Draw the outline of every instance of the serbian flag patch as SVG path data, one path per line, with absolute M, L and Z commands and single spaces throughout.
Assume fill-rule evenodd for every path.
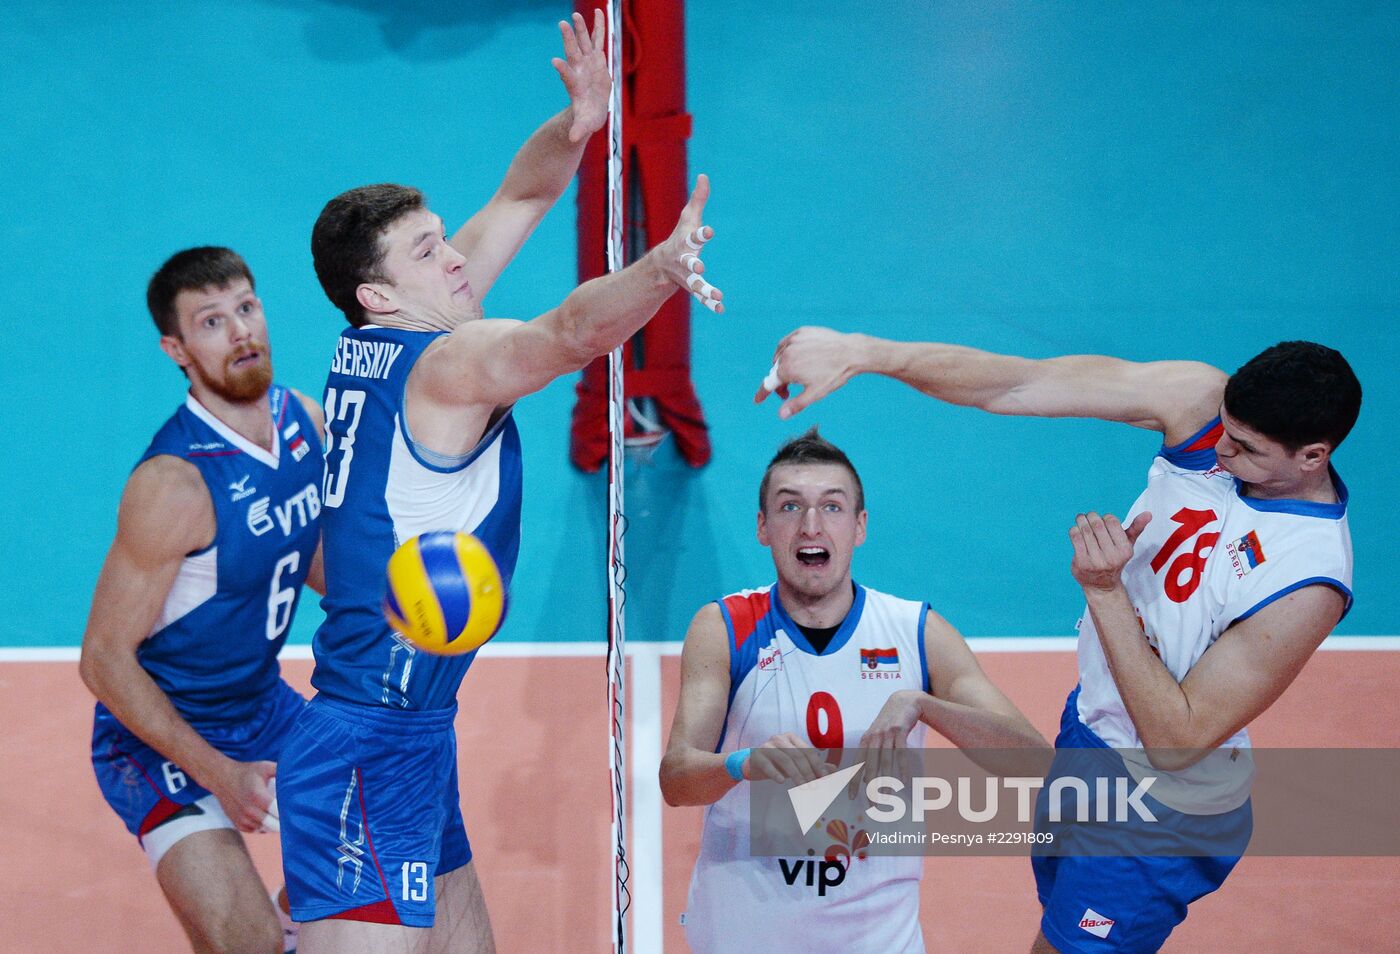
M 1251 530 L 1246 535 L 1230 544 L 1227 549 L 1231 556 L 1236 568 L 1237 575 L 1241 576 L 1265 562 L 1266 558 L 1258 537 L 1255 531 Z
M 862 670 L 879 671 L 898 671 L 900 667 L 898 654 L 896 648 L 885 648 L 881 649 L 860 649 L 860 665 Z

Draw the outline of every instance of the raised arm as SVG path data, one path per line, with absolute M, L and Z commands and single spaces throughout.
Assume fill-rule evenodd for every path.
M 785 419 L 830 394 L 858 374 L 880 374 L 905 383 L 938 400 L 1007 415 L 1055 417 L 1087 417 L 1121 422 L 1163 433 L 1169 445 L 1187 439 L 1217 413 L 1227 376 L 1209 365 L 1189 361 L 1133 362 L 1100 355 L 1078 355 L 1034 360 L 941 343 L 897 342 L 861 334 L 843 334 L 826 328 L 804 327 L 792 332 L 779 343 L 774 356 L 774 371 L 754 399 L 759 402 L 774 390 L 785 399 L 779 413 Z M 788 394 L 792 383 L 804 387 L 800 394 Z
M 186 554 L 207 546 L 215 536 L 215 515 L 206 487 L 191 463 L 162 455 L 145 462 L 131 475 L 120 506 L 117 536 L 100 573 L 81 650 L 80 673 L 86 685 L 129 730 L 177 764 L 217 796 L 230 819 L 243 831 L 257 830 L 272 799 L 266 783 L 276 770 L 273 762 L 238 763 L 213 748 L 181 717 L 165 694 L 137 661 L 136 650 L 155 624 Z
M 565 57 L 551 61 L 568 91 L 570 105 L 539 127 L 516 154 L 496 194 L 452 236 L 451 243 L 466 259 L 464 273 L 481 300 L 551 207 L 565 191 L 579 166 L 587 140 L 606 123 L 611 87 L 611 75 L 604 52 L 605 27 L 602 9 L 595 10 L 591 36 L 582 15 L 573 13 L 572 22 L 560 21 Z
M 722 295 L 701 277 L 704 269 L 698 253 L 714 231 L 701 223 L 709 189 L 707 178 L 702 174 L 671 236 L 624 270 L 585 282 L 568 295 L 560 305 L 530 321 L 481 320 L 465 322 L 424 355 L 409 381 L 410 402 L 422 401 L 441 409 L 506 406 L 615 348 L 643 326 L 672 294 L 684 287 L 718 313 L 723 310 Z

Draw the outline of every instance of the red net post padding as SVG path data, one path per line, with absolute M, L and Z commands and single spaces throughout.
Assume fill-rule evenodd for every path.
M 625 203 L 627 232 L 644 229 L 652 245 L 670 232 L 689 196 L 686 145 L 692 121 L 685 109 L 684 0 L 629 0 L 623 28 L 623 131 L 627 178 L 635 178 L 640 188 L 641 222 L 634 221 L 633 203 Z M 653 398 L 662 425 L 673 434 L 679 454 L 690 466 L 703 466 L 712 456 L 708 430 L 690 374 L 690 296 L 678 291 L 639 334 L 641 361 L 632 341 L 625 348 L 625 390 L 628 398 Z M 578 276 L 581 283 L 606 272 L 607 137 L 599 134 L 589 144 L 579 171 L 578 208 Z M 583 471 L 596 471 L 608 456 L 606 358 L 601 358 L 587 366 L 578 385 L 571 426 L 570 460 Z M 576 0 L 576 8 L 588 17 L 597 0 Z M 628 417 L 629 434 L 636 425 Z

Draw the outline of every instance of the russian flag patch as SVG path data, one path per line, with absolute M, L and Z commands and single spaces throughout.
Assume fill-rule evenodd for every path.
M 860 649 L 860 666 L 862 670 L 896 672 L 900 669 L 898 653 L 895 648 Z
M 304 436 L 300 435 L 300 426 L 298 422 L 294 421 L 282 431 L 283 437 L 296 462 L 300 462 L 309 452 L 310 448 Z

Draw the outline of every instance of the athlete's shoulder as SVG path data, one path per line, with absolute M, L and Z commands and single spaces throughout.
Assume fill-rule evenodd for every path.
M 124 497 L 133 496 L 142 501 L 163 502 L 177 502 L 189 496 L 209 498 L 207 485 L 197 466 L 177 454 L 159 453 L 144 459 L 133 471 L 128 480 Z
M 1352 545 L 1346 514 L 1346 497 L 1335 503 L 1293 500 L 1269 500 L 1239 495 L 1238 500 L 1243 506 L 1234 507 L 1227 529 L 1227 540 L 1222 541 L 1239 578 L 1263 568 L 1295 573 L 1310 567 L 1321 571 L 1325 568 L 1344 573 L 1349 583 L 1352 555 Z
M 760 588 L 742 590 L 724 597 L 717 601 L 726 623 L 733 633 L 736 643 L 740 644 L 750 636 L 757 627 L 758 622 L 770 613 L 772 606 L 772 584 Z
M 123 491 L 118 516 L 118 534 L 126 542 L 141 548 L 170 546 L 181 553 L 206 545 L 213 536 L 215 520 L 213 499 L 203 475 L 195 465 L 180 457 L 168 454 L 157 454 L 142 461 L 131 474 Z

